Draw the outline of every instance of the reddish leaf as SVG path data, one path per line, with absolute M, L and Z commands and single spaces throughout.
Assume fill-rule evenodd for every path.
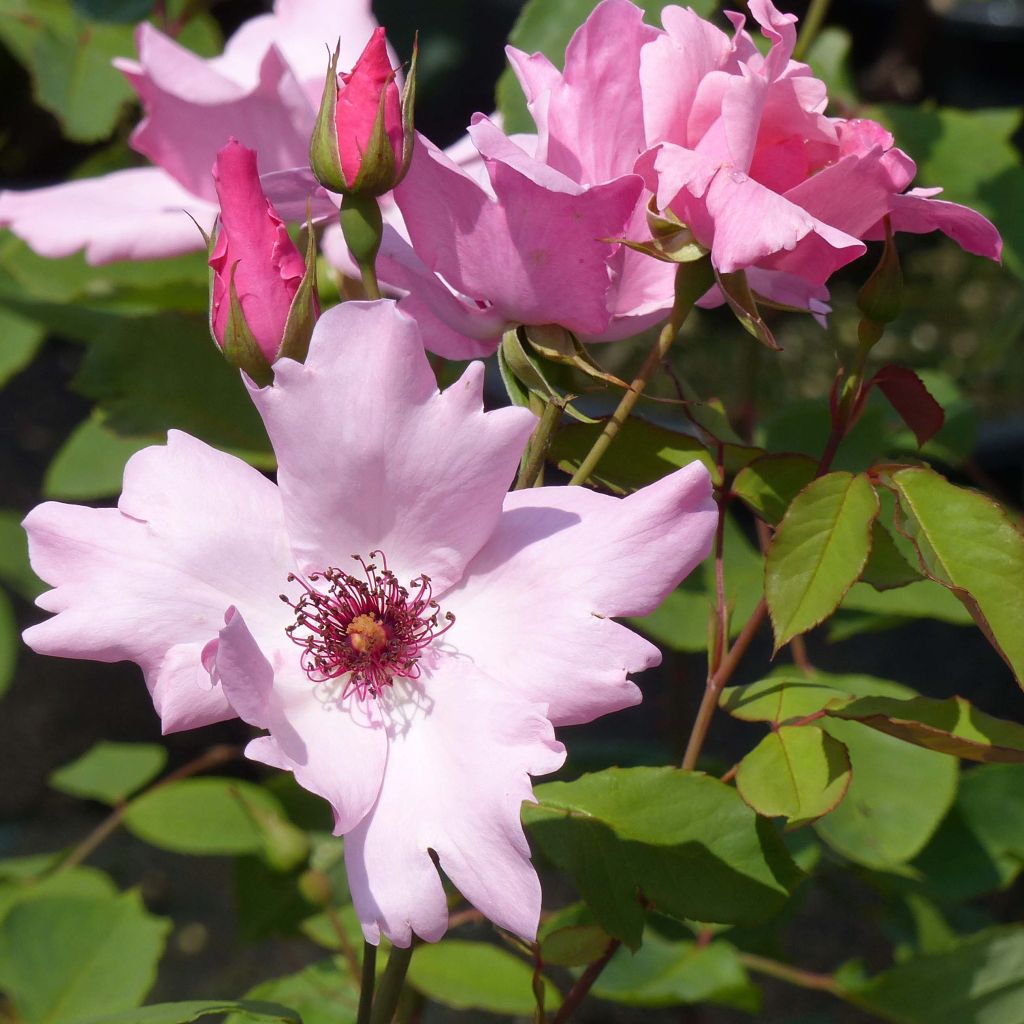
M 915 372 L 905 367 L 887 365 L 878 371 L 869 382 L 864 394 L 872 387 L 877 386 L 916 437 L 920 448 L 940 430 L 944 422 L 944 411 Z

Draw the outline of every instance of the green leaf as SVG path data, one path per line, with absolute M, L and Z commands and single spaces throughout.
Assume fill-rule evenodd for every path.
M 1013 107 L 969 110 L 915 106 L 885 105 L 862 116 L 876 116 L 894 131 L 899 145 L 915 159 L 919 169 L 914 185 L 943 187 L 942 199 L 968 205 L 987 216 L 1000 228 L 1004 241 L 1003 260 L 1018 275 L 1024 273 L 1024 221 L 1019 216 L 1019 197 L 1024 187 L 1024 172 L 1020 155 L 1012 141 L 1021 123 L 1022 109 Z
M 923 848 L 954 801 L 958 779 L 957 760 L 945 754 L 916 747 L 855 722 L 830 719 L 822 723 L 827 732 L 847 747 L 853 772 L 846 798 L 834 811 L 814 824 L 819 836 L 835 850 L 859 864 L 888 871 L 908 862 Z M 854 676 L 831 676 L 832 686 L 845 686 L 857 697 L 877 696 L 907 698 L 915 696 L 909 689 L 883 680 Z
M 545 964 L 564 966 L 584 966 L 600 958 L 606 951 L 611 939 L 605 930 L 596 924 L 582 924 L 559 928 L 546 934 L 541 941 L 541 957 Z
M 100 741 L 81 757 L 53 772 L 48 779 L 53 788 L 73 796 L 100 801 L 114 806 L 143 787 L 160 773 L 166 764 L 167 754 L 164 748 L 157 744 L 131 743 L 119 743 Z
M 157 847 L 181 853 L 234 855 L 263 852 L 265 842 L 262 830 L 248 807 L 252 807 L 281 815 L 280 804 L 265 790 L 252 784 L 229 778 L 205 777 L 178 781 L 157 787 L 139 797 L 130 804 L 124 816 L 124 824 L 137 837 Z
M 693 436 L 632 417 L 622 425 L 615 440 L 590 478 L 592 484 L 603 487 L 616 494 L 628 494 L 663 477 L 672 471 L 697 460 L 701 461 L 714 476 L 717 472 L 712 456 L 705 446 Z M 604 421 L 595 425 L 573 424 L 563 428 L 555 436 L 549 450 L 549 459 L 564 471 L 571 474 L 577 469 L 604 428 Z
M 851 699 L 848 691 L 829 684 L 832 677 L 822 674 L 811 676 L 790 667 L 786 667 L 775 671 L 765 678 L 753 683 L 723 689 L 719 699 L 720 706 L 734 717 L 746 721 L 765 721 L 777 725 L 813 714 L 830 705 L 846 703 Z
M 870 551 L 871 526 L 878 514 L 879 502 L 867 476 L 836 472 L 819 478 L 806 487 L 792 502 L 775 535 L 767 556 L 765 572 L 765 595 L 774 630 L 776 651 L 795 636 L 815 626 L 832 614 L 863 569 Z
M 683 1004 L 712 1003 L 757 1013 L 761 1003 L 759 990 L 751 983 L 733 947 L 727 942 L 716 940 L 704 945 L 691 941 L 670 941 L 648 928 L 641 948 L 635 954 L 624 947 L 617 951 L 592 988 L 592 994 L 602 999 L 633 1006 L 653 1008 Z
M 7 690 L 14 677 L 21 642 L 17 623 L 11 603 L 6 594 L 0 589 L 0 698 Z
M 116 899 L 50 896 L 24 902 L 12 908 L 0 926 L 0 958 L 3 984 L 24 1024 L 62 1024 L 123 1011 L 141 1003 L 153 982 L 170 923 L 147 913 L 137 892 L 129 892 Z
M 817 726 L 783 726 L 772 731 L 740 762 L 736 778 L 737 790 L 746 803 L 759 813 L 769 817 L 786 817 L 790 828 L 797 828 L 833 811 L 844 798 L 850 783 L 850 759 L 845 747 Z
M 614 768 L 567 783 L 550 783 L 536 788 L 539 806 L 524 805 L 524 816 L 534 839 L 551 860 L 568 872 L 600 925 L 635 949 L 640 943 L 645 911 L 637 892 L 663 912 L 677 918 L 729 923 L 750 923 L 765 919 L 781 907 L 800 875 L 773 828 L 745 805 L 733 789 L 712 778 L 667 767 Z
M 924 874 L 928 890 L 944 903 L 964 901 L 1009 886 L 1024 868 L 1024 803 L 1019 799 L 1024 786 L 1024 767 L 1016 764 L 988 764 L 963 772 L 955 804 L 928 845 L 915 860 L 915 866 Z
M 913 540 L 919 552 L 923 568 L 930 577 L 948 588 L 962 601 L 1013 672 L 1019 683 L 1024 686 L 1024 604 L 1019 597 L 1024 591 L 1024 537 L 999 505 L 980 493 L 957 487 L 929 468 L 908 468 L 892 473 L 891 480 L 898 496 L 902 531 Z
M 547 0 L 530 0 L 523 7 L 509 37 L 510 44 L 528 53 L 543 52 L 559 67 L 563 67 L 565 50 L 574 32 L 585 20 L 599 0 L 561 0 L 557 4 Z M 536 129 L 527 110 L 524 97 L 513 72 L 506 67 L 497 85 L 497 107 L 504 119 L 504 127 L 507 132 L 532 132 Z M 659 13 L 668 0 L 641 0 L 639 5 L 647 14 L 646 20 L 652 24 L 660 24 Z M 716 9 L 712 0 L 699 0 L 691 6 L 702 16 L 708 16 Z
M 104 424 L 103 417 L 95 413 L 72 432 L 48 466 L 43 483 L 43 495 L 48 498 L 67 500 L 91 500 L 117 494 L 121 491 L 124 467 L 129 458 L 144 447 L 162 442 L 163 438 L 126 437 L 111 430 Z
M 806 455 L 784 453 L 760 456 L 738 472 L 732 486 L 733 493 L 747 504 L 755 514 L 770 524 L 775 525 L 781 521 L 796 495 L 814 479 L 818 462 Z
M 127 435 L 159 434 L 171 427 L 187 431 L 216 446 L 269 454 L 266 433 L 237 371 L 228 365 L 210 339 L 205 320 L 169 314 L 145 319 L 108 318 L 104 335 L 90 342 L 74 387 L 100 403 L 111 429 Z
M 944 700 L 921 697 L 903 700 L 880 697 L 861 699 L 845 706 L 828 710 L 830 716 L 859 722 L 909 743 L 969 760 L 983 762 L 1024 762 L 1024 726 L 990 716 L 974 707 L 963 698 L 957 696 Z
M 974 625 L 968 610 L 946 589 L 930 581 L 921 581 L 896 589 L 880 592 L 866 583 L 856 583 L 844 598 L 840 609 L 877 616 L 894 617 L 900 621 L 921 618 L 933 619 L 953 625 L 966 626 Z
M 32 77 L 34 95 L 38 103 L 57 117 L 68 137 L 78 142 L 94 142 L 112 134 L 123 106 L 134 94 L 124 78 L 110 63 L 114 57 L 132 56 L 135 51 L 132 26 L 85 18 L 79 6 L 65 0 L 3 0 L 0 4 L 0 37 L 27 67 Z
M 966 938 L 951 951 L 918 957 L 896 966 L 871 981 L 867 987 L 856 992 L 854 1001 L 865 1009 L 901 1024 L 1020 1024 L 1024 1002 L 1024 928 L 1012 926 L 992 929 Z
M 0 307 L 0 336 L 3 340 L 0 344 L 0 388 L 5 387 L 11 378 L 27 366 L 35 356 L 45 337 L 45 330 L 37 323 L 8 309 Z
M 207 999 L 181 1002 L 155 1004 L 107 1016 L 88 1022 L 88 1024 L 189 1024 L 206 1016 L 231 1013 L 237 1022 L 262 1021 L 275 1021 L 284 1024 L 304 1024 L 297 1012 L 279 1004 L 258 1001 L 236 1000 L 211 1001 Z
M 29 563 L 27 537 L 21 525 L 24 513 L 12 510 L 0 509 L 0 579 L 27 600 L 34 600 L 37 595 L 46 588 L 33 571 Z
M 922 575 L 907 559 L 900 550 L 892 535 L 877 519 L 872 526 L 871 552 L 863 570 L 861 579 L 878 591 L 884 591 L 905 586 L 922 579 Z
M 849 65 L 849 60 L 852 40 L 849 32 L 836 26 L 825 26 L 816 35 L 806 55 L 806 61 L 812 68 L 816 76 L 826 83 L 831 105 L 838 102 L 849 105 L 858 105 L 860 100 L 854 85 Z
M 92 899 L 115 899 L 119 893 L 108 875 L 97 869 L 86 867 L 73 868 L 47 875 L 46 871 L 51 871 L 59 858 L 59 854 L 40 857 L 24 858 L 3 862 L 9 872 L 0 884 L 0 920 L 16 905 L 41 898 L 70 897 Z M 4 965 L 0 964 L 0 978 L 3 972 Z
M 408 983 L 431 1000 L 456 1009 L 478 1009 L 497 1014 L 518 1015 L 531 1015 L 536 1007 L 533 992 L 533 972 L 530 965 L 508 952 L 490 944 L 457 940 L 444 940 L 435 944 L 425 944 L 417 947 L 408 970 Z M 558 990 L 545 978 L 545 1009 L 554 1009 L 561 1003 Z
M 246 1000 L 268 1001 L 289 1007 L 298 1014 L 303 1024 L 355 1024 L 359 997 L 359 982 L 351 976 L 344 961 L 339 958 L 320 961 L 304 968 L 296 973 L 262 982 L 246 993 Z M 248 1024 L 249 1017 L 233 1012 L 223 1024 Z

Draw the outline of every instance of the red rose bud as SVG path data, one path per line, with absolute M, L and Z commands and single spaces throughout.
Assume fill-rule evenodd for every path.
M 416 59 L 415 50 L 403 94 L 399 93 L 395 70 L 390 65 L 384 28 L 377 28 L 351 72 L 337 74 L 338 49 L 332 56 L 316 126 L 311 140 L 310 159 L 314 174 L 324 187 L 338 193 L 378 196 L 393 189 L 405 176 L 412 153 L 413 136 L 412 115 Z
M 209 261 L 213 272 L 210 319 L 211 333 L 229 361 L 245 371 L 256 383 L 265 384 L 272 380 L 271 364 L 282 355 L 303 360 L 319 310 L 315 286 L 315 263 L 310 232 L 310 249 L 305 260 L 288 235 L 283 222 L 261 188 L 256 153 L 232 139 L 218 153 L 213 172 L 221 210 Z

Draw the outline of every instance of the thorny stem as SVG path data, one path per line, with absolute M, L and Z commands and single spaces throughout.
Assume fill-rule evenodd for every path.
M 370 1024 L 376 972 L 377 946 L 364 941 L 359 1002 L 357 1016 L 357 1024 Z
M 413 951 L 413 945 L 406 947 L 392 947 L 386 967 L 378 985 L 369 1024 L 390 1024 L 396 1010 Z
M 820 31 L 830 4 L 830 0 L 811 0 L 807 13 L 804 17 L 793 53 L 793 59 L 798 61 L 802 60 Z
M 559 420 L 562 410 L 562 404 L 549 400 L 545 405 L 538 423 L 530 439 L 526 458 L 520 470 L 514 489 L 524 489 L 534 486 L 543 468 L 552 433 Z
M 656 342 L 598 438 L 570 481 L 570 485 L 581 485 L 588 480 L 630 414 L 649 382 L 667 354 L 695 303 L 713 283 L 709 262 L 705 258 L 698 262 L 679 264 L 675 279 L 675 300 L 669 319 L 663 327 Z
M 600 958 L 590 964 L 570 989 L 553 1019 L 552 1024 L 562 1024 L 570 1018 L 586 996 L 610 960 L 621 944 L 620 940 L 613 938 Z
M 66 857 L 54 868 L 53 873 L 57 874 L 78 866 L 84 861 L 118 828 L 130 805 L 130 801 L 121 801 L 102 822 L 68 853 Z M 148 794 L 169 784 L 213 768 L 242 756 L 241 748 L 230 745 L 219 745 L 211 748 L 196 758 L 170 773 L 139 795 Z

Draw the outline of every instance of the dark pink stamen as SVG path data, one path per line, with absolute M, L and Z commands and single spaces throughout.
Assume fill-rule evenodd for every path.
M 360 700 L 378 696 L 396 677 L 415 679 L 420 675 L 418 660 L 426 646 L 453 626 L 454 616 L 447 612 L 441 627 L 439 607 L 432 597 L 429 577 L 422 575 L 410 582 L 411 592 L 399 584 L 381 551 L 373 551 L 369 557 L 380 559 L 381 567 L 358 556 L 352 556 L 362 566 L 363 580 L 333 567 L 309 575 L 308 580 L 289 573 L 288 582 L 298 582 L 305 592 L 293 603 L 286 594 L 280 597 L 296 612 L 296 622 L 285 629 L 292 641 L 302 648 L 301 665 L 312 682 L 319 683 L 348 675 L 341 697 L 355 693 Z

